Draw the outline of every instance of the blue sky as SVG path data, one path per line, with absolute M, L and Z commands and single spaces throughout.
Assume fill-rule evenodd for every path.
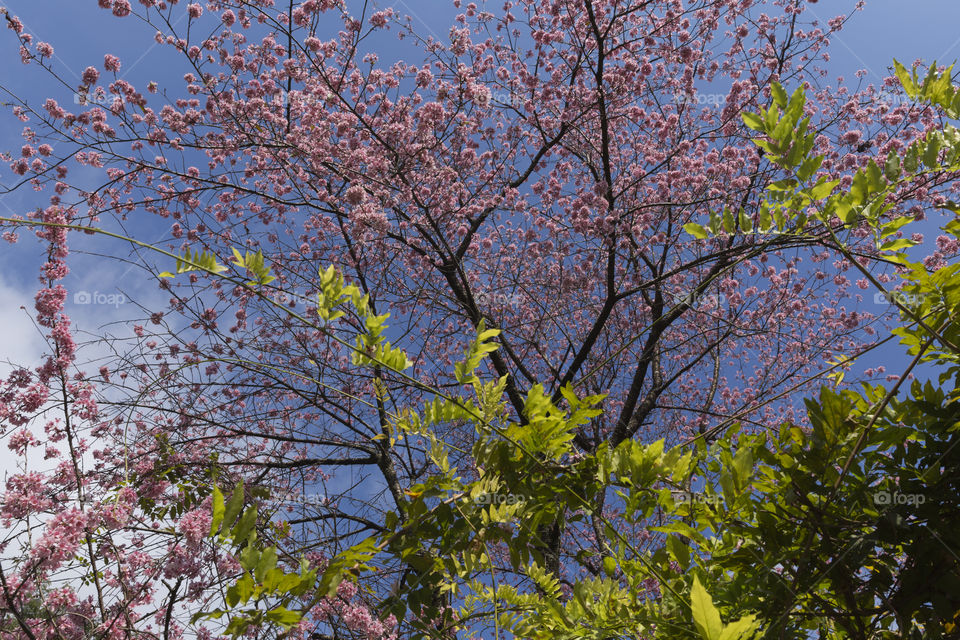
M 851 79 L 858 68 L 869 71 L 866 81 L 877 82 L 895 57 L 905 64 L 921 57 L 928 62 L 936 61 L 950 63 L 960 58 L 960 33 L 956 28 L 960 15 L 960 3 L 953 0 L 869 0 L 866 4 L 833 40 L 829 68 L 837 68 L 837 74 Z M 825 20 L 836 13 L 851 10 L 856 4 L 855 0 L 834 0 L 811 5 L 811 10 Z

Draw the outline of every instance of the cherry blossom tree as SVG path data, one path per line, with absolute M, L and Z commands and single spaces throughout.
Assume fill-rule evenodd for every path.
M 803 125 L 823 161 L 810 171 L 853 189 L 851 173 L 941 124 L 934 109 L 893 100 L 894 77 L 880 87 L 831 86 L 826 80 L 827 46 L 848 16 L 819 22 L 804 1 L 535 0 L 464 6 L 445 38 L 425 37 L 397 11 L 332 0 L 209 2 L 98 0 L 122 28 L 147 28 L 158 44 L 180 54 L 183 85 L 135 84 L 119 76 L 124 62 L 109 54 L 40 105 L 8 95 L 23 130 L 23 148 L 4 154 L 6 192 L 36 192 L 38 208 L 2 218 L 7 242 L 34 232 L 47 254 L 36 299 L 37 321 L 48 339 L 50 357 L 38 368 L 19 368 L 4 380 L 0 425 L 23 464 L 8 479 L 2 510 L 7 544 L 22 560 L 3 564 L 3 596 L 12 615 L 8 637 L 183 637 L 195 633 L 185 612 L 215 608 L 236 558 L 201 539 L 215 484 L 244 482 L 247 499 L 271 510 L 273 525 L 259 534 L 275 541 L 285 562 L 304 552 L 318 567 L 365 535 L 384 533 L 384 513 L 409 519 L 410 489 L 429 467 L 429 441 L 390 433 L 393 414 L 435 390 L 461 386 L 451 372 L 464 346 L 485 326 L 499 330 L 489 372 L 502 380 L 509 409 L 522 423 L 529 393 L 539 383 L 552 403 L 563 403 L 567 384 L 604 399 L 603 410 L 573 434 L 580 453 L 633 440 L 708 438 L 738 419 L 759 429 L 799 418 L 791 398 L 821 380 L 831 358 L 854 356 L 873 345 L 879 319 L 857 303 L 874 292 L 846 255 L 830 251 L 830 237 L 733 233 L 757 227 L 766 214 L 759 196 L 785 176 L 740 117 L 770 102 L 773 83 L 808 90 Z M 76 345 L 67 311 L 68 239 L 72 247 L 102 240 L 164 294 L 166 306 L 146 309 L 131 338 Z M 419 575 L 413 561 L 381 567 L 376 577 L 315 603 L 317 628 L 297 627 L 303 638 L 336 626 L 363 637 L 388 637 L 399 622 L 378 620 L 379 604 Z M 566 558 L 608 544 L 599 519 L 568 523 L 563 509 L 532 536 L 548 570 L 562 576 Z M 319 318 L 328 264 L 366 295 L 369 313 Z M 949 175 L 932 174 L 890 195 L 890 218 L 944 202 Z M 61 76 L 50 43 L 39 42 L 9 13 L 4 16 L 26 72 Z M 404 348 L 412 367 L 356 366 L 369 344 L 350 341 L 375 330 Z M 863 230 L 852 228 L 841 238 L 882 284 L 891 271 Z M 438 433 L 453 449 L 470 450 L 474 428 L 453 419 Z M 381 60 L 376 45 L 391 37 L 416 50 L 416 60 Z M 729 233 L 705 239 L 692 238 L 682 228 L 715 220 Z M 33 472 L 26 461 L 40 451 L 58 465 L 49 473 Z M 79 586 L 64 577 L 79 557 L 92 583 Z M 935 267 L 958 249 L 946 238 L 927 259 Z M 160 244 L 137 239 L 140 225 L 164 226 Z M 77 356 L 85 349 L 106 349 L 110 356 L 97 364 Z M 623 534 L 648 540 L 647 523 L 637 522 Z M 29 617 L 32 598 L 44 601 L 45 616 Z

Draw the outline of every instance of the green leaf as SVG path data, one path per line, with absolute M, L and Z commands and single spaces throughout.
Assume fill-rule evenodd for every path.
M 743 447 L 739 449 L 734 457 L 733 464 L 734 477 L 739 488 L 744 488 L 749 478 L 751 477 L 753 468 L 753 453 L 749 447 Z
M 909 239 L 903 238 L 899 238 L 883 244 L 880 248 L 881 251 L 898 251 L 902 249 L 915 246 L 917 243 Z
M 375 538 L 371 537 L 345 550 L 330 560 L 316 588 L 319 594 L 324 597 L 332 597 L 335 593 L 340 582 L 352 571 L 368 568 L 365 563 L 379 552 Z
M 256 524 L 257 515 L 257 510 L 255 506 L 251 506 L 243 514 L 230 533 L 235 545 L 239 546 L 245 543 L 253 532 Z
M 777 125 L 779 118 L 778 114 L 779 110 L 775 104 L 770 104 L 764 115 L 764 123 L 766 131 L 773 131 Z
M 724 207 L 722 219 L 723 228 L 725 232 L 730 233 L 734 233 L 736 226 L 735 221 L 731 211 L 728 207 Z
M 199 270 L 206 271 L 215 275 L 219 274 L 227 270 L 225 266 L 218 264 L 214 254 L 203 251 L 195 253 L 188 247 L 182 257 L 177 257 L 176 264 L 176 273 L 179 274 Z M 165 271 L 158 275 L 161 277 L 174 277 L 173 273 Z
M 870 193 L 878 192 L 885 187 L 883 173 L 878 165 L 871 159 L 868 163 L 866 169 L 866 174 Z
M 816 200 L 820 200 L 830 195 L 835 187 L 841 182 L 837 180 L 830 181 L 822 179 L 818 183 L 811 188 L 809 192 L 811 199 Z
M 794 113 L 797 118 L 802 114 L 806 99 L 804 88 L 802 86 L 798 86 L 790 97 L 789 110 Z M 801 133 L 806 132 L 806 126 L 801 128 Z
M 917 88 L 911 76 L 911 73 L 907 70 L 903 64 L 896 60 L 894 60 L 895 73 L 908 95 L 912 98 L 916 97 L 917 93 Z
M 783 179 L 772 183 L 767 186 L 767 189 L 773 191 L 793 191 L 797 185 L 797 181 L 793 179 Z
M 771 84 L 771 93 L 775 104 L 782 109 L 786 109 L 788 100 L 786 92 L 780 84 L 776 82 Z
M 757 146 L 764 150 L 770 156 L 771 160 L 775 162 L 778 157 L 781 150 L 779 146 L 768 140 L 760 138 L 753 138 L 752 142 Z
M 260 558 L 260 549 L 250 541 L 240 554 L 238 558 L 242 567 L 248 571 L 254 570 Z
M 724 469 L 720 471 L 719 479 L 724 497 L 728 504 L 734 501 L 736 494 L 736 487 L 731 470 Z
M 228 589 L 228 593 L 227 604 L 232 607 L 239 603 L 244 603 L 248 602 L 254 591 L 255 585 L 252 577 L 248 574 L 244 574 L 233 586 Z M 231 605 L 230 601 L 230 595 L 232 589 L 235 600 Z
M 795 131 L 795 123 L 789 116 L 785 115 L 778 123 L 770 135 L 770 137 L 778 143 L 783 149 L 787 149 L 790 145 Z M 792 163 L 788 162 L 785 164 L 792 166 Z
M 893 182 L 899 179 L 901 174 L 901 162 L 899 156 L 894 149 L 890 149 L 884 167 L 884 174 L 888 181 Z
M 276 567 L 278 556 L 275 548 L 273 546 L 265 548 L 260 556 L 256 566 L 254 575 L 257 581 L 262 583 L 268 571 L 272 570 Z
M 897 233 L 901 228 L 914 221 L 914 217 L 909 215 L 905 215 L 891 221 L 882 225 L 880 229 L 880 238 L 884 239 Z
M 615 559 L 611 556 L 606 556 L 603 560 L 603 569 L 608 577 L 613 578 L 616 574 L 617 567 L 617 563 Z
M 244 634 L 251 625 L 251 620 L 244 616 L 238 616 L 230 619 L 230 621 L 225 630 L 225 633 L 230 635 L 231 637 L 236 638 Z
M 698 578 L 695 574 L 691 591 L 691 609 L 694 622 L 702 637 L 706 640 L 720 640 L 723 629 L 723 625 L 719 612 L 714 605 L 712 599 L 701 584 Z
M 457 381 L 463 384 L 478 382 L 475 372 L 485 357 L 490 353 L 498 349 L 498 344 L 486 341 L 500 334 L 499 329 L 486 329 L 485 320 L 481 318 L 477 327 L 477 337 L 467 350 L 465 359 L 455 365 L 455 374 Z
M 851 216 L 852 206 L 848 201 L 847 197 L 841 196 L 829 200 L 825 208 L 825 214 L 834 214 L 838 218 L 846 223 L 847 223 L 848 218 L 856 216 Z
M 243 508 L 244 496 L 244 489 L 242 481 L 235 488 L 226 506 L 223 518 L 224 531 L 231 527 Z
M 302 614 L 297 611 L 291 611 L 282 606 L 278 606 L 270 610 L 266 614 L 266 618 L 271 621 L 281 625 L 285 628 L 289 628 L 298 623 L 302 618 Z
M 932 134 L 927 141 L 927 145 L 924 151 L 922 159 L 925 166 L 930 169 L 934 169 L 937 165 L 941 142 L 939 136 L 935 134 Z
M 666 533 L 680 533 L 686 537 L 699 543 L 703 543 L 705 538 L 702 534 L 692 527 L 684 522 L 680 521 L 674 521 L 669 524 L 660 526 L 654 526 L 650 527 L 650 531 L 656 531 Z
M 217 531 L 224 518 L 225 507 L 224 504 L 224 496 L 218 487 L 214 486 L 212 494 L 212 513 L 211 524 L 209 534 L 212 537 Z
M 798 178 L 802 181 L 808 180 L 821 166 L 825 158 L 823 155 L 810 157 L 803 161 L 797 172 Z
M 196 624 L 199 620 L 204 619 L 219 619 L 228 612 L 219 609 L 214 610 L 209 612 L 205 612 L 201 611 L 194 614 L 190 617 L 191 624 Z
M 675 535 L 669 535 L 666 540 L 667 549 L 680 566 L 681 570 L 686 570 L 690 561 L 690 550 L 687 544 Z
M 694 223 L 688 223 L 683 226 L 684 230 L 695 238 L 701 240 L 710 237 L 709 233 L 702 225 Z
M 771 227 L 773 222 L 770 213 L 770 207 L 765 203 L 761 203 L 758 219 L 758 230 L 763 233 L 768 231 Z
M 919 142 L 916 142 L 910 146 L 904 160 L 904 167 L 909 174 L 915 173 L 919 167 Z
M 741 117 L 745 125 L 751 129 L 760 132 L 764 132 L 765 130 L 763 119 L 759 115 L 749 112 L 743 112 Z
M 850 202 L 855 206 L 859 206 L 865 204 L 869 193 L 869 185 L 865 171 L 861 170 L 855 173 L 853 179 L 849 192 L 850 196 Z
M 725 626 L 720 636 L 719 640 L 748 640 L 754 637 L 759 628 L 760 624 L 754 615 L 750 615 L 742 618 Z

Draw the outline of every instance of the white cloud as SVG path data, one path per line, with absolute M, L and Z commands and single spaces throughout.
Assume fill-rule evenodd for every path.
M 6 377 L 12 369 L 11 363 L 15 365 L 33 367 L 40 364 L 40 358 L 45 348 L 42 336 L 33 320 L 34 314 L 34 290 L 19 289 L 5 282 L 0 277 L 0 377 Z

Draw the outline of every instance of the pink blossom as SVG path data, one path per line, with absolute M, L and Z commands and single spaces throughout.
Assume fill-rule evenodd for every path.
M 362 186 L 355 185 L 350 187 L 345 194 L 345 198 L 348 203 L 352 205 L 358 205 L 364 201 L 365 197 L 365 192 Z
M 370 18 L 370 23 L 375 27 L 384 27 L 393 14 L 393 10 L 391 9 L 375 12 Z
M 121 63 L 118 57 L 109 53 L 104 56 L 104 67 L 106 71 L 115 72 L 119 71 Z
M 46 495 L 46 478 L 38 472 L 29 472 L 24 474 L 13 475 L 6 482 L 6 491 L 2 497 L 2 505 L 0 505 L 0 514 L 3 518 L 4 522 L 9 523 L 11 518 L 21 518 L 29 514 L 35 514 L 50 508 L 54 502 Z
M 21 34 L 23 30 L 23 25 L 19 18 L 15 16 L 11 16 L 7 15 L 7 24 L 8 28 L 12 29 L 16 34 Z
M 418 86 L 423 87 L 427 87 L 433 79 L 433 75 L 428 68 L 424 67 L 417 73 L 416 78 L 416 82 Z
M 11 435 L 8 444 L 8 448 L 19 455 L 23 455 L 26 451 L 28 447 L 40 444 L 40 440 L 39 442 L 28 429 L 24 428 Z
M 131 6 L 128 0 L 113 0 L 112 11 L 114 16 L 120 17 L 124 17 L 128 16 L 131 12 Z
M 92 66 L 88 66 L 82 73 L 82 81 L 88 85 L 92 85 L 96 83 L 99 77 L 99 72 L 96 68 Z
M 188 547 L 197 547 L 210 531 L 211 516 L 208 508 L 201 507 L 188 512 L 181 517 L 177 524 L 178 531 L 183 534 Z
M 67 292 L 63 285 L 58 284 L 52 288 L 46 288 L 39 291 L 35 297 L 35 306 L 39 314 L 39 323 L 43 326 L 52 327 L 55 315 L 63 310 Z
M 862 136 L 862 132 L 858 130 L 851 130 L 844 133 L 842 137 L 842 141 L 848 144 L 855 144 L 859 142 Z
M 167 554 L 167 561 L 163 568 L 163 573 L 165 577 L 169 579 L 182 578 L 191 578 L 197 576 L 200 572 L 203 566 L 201 555 L 195 553 L 190 549 L 176 544 Z

